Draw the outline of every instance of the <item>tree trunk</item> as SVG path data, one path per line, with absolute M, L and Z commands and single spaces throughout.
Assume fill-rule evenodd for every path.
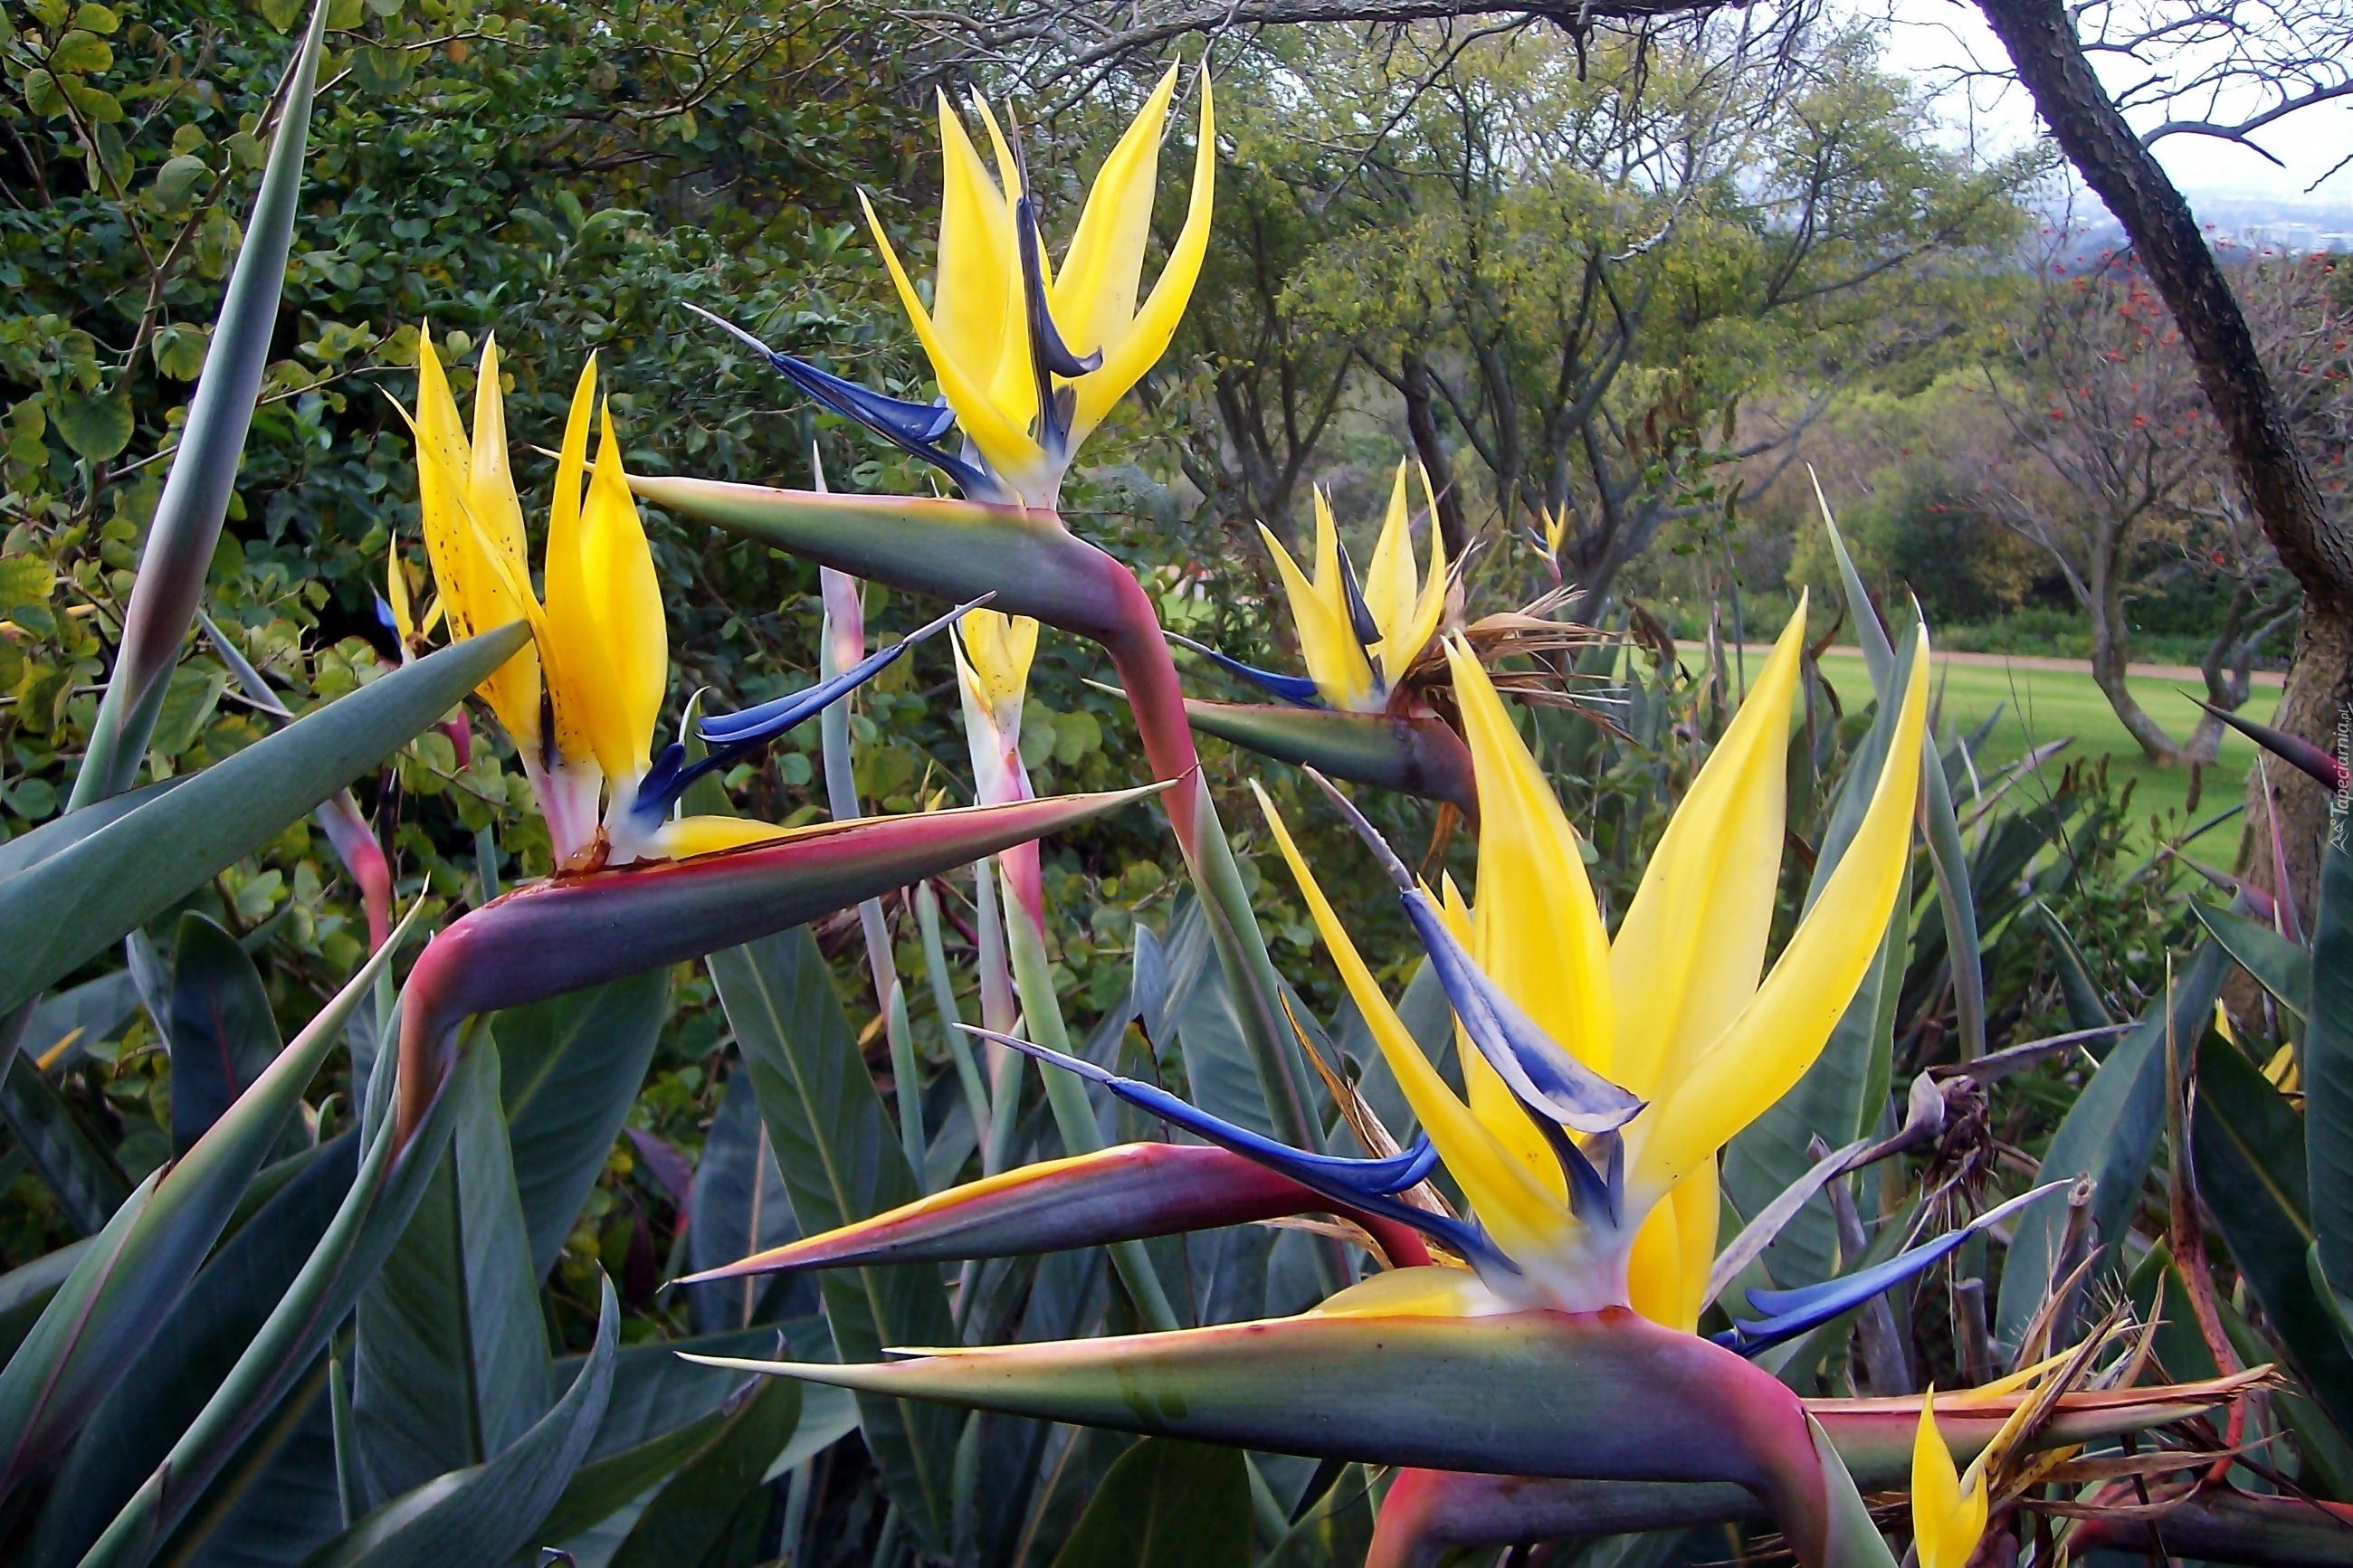
M 1409 432 L 1418 458 L 1427 471 L 1437 498 L 1438 521 L 1450 562 L 1460 562 L 1472 543 L 1461 498 L 1455 488 L 1451 463 L 1440 436 L 1435 409 L 1436 390 L 1428 364 L 1419 354 L 1409 352 L 1402 359 L 1398 386 L 1406 409 Z
M 2246 321 L 2188 205 L 2111 101 L 2090 67 L 2063 0 L 1978 0 L 2061 149 L 2123 226 L 2183 336 L 2256 517 L 2306 596 L 2304 626 L 2276 720 L 2279 726 L 2324 746 L 2334 745 L 2339 715 L 2353 689 L 2353 534 L 2329 517 L 2293 434 L 2286 408 L 2263 366 Z M 2322 790 L 2292 770 L 2274 771 L 2291 887 L 2307 907 L 2315 883 L 2327 807 Z M 2248 816 L 2250 843 L 2267 832 L 2259 792 L 2250 781 Z M 2253 858 L 2253 879 L 2269 884 L 2268 855 Z
M 2085 605 L 2094 625 L 2090 663 L 2093 678 L 2123 726 L 2154 763 L 2168 766 L 2182 763 L 2184 754 L 2163 727 L 2140 706 L 2128 686 L 2129 644 L 2117 566 L 2124 544 L 2120 533 L 2103 539 L 2092 552 L 2087 577 L 2088 596 Z

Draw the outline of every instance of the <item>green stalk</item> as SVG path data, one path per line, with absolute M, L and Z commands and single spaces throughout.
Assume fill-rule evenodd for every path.
M 1067 1056 L 1072 1051 L 1054 990 L 1041 933 L 1024 918 L 1006 921 L 1013 973 L 1031 1040 Z M 1142 1242 L 1130 1240 L 1112 1244 L 1107 1250 L 1143 1324 L 1153 1331 L 1175 1331 L 1181 1326 Z M 1092 1153 L 1104 1146 L 1092 1105 L 1079 1079 L 1068 1072 L 1045 1067 L 1041 1071 L 1050 1105 L 1068 1155 Z M 1009 1062 L 1008 1076 L 1018 1089 L 1018 1078 Z
M 958 1026 L 964 1022 L 955 994 L 954 979 L 947 966 L 941 932 L 938 900 L 933 883 L 928 879 L 917 886 L 914 902 L 933 998 L 950 1055 L 960 1080 L 977 1138 L 986 1142 L 990 1135 L 992 1121 L 987 1090 L 981 1076 L 969 1037 Z

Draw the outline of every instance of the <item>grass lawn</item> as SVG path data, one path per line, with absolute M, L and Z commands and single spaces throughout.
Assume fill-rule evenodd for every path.
M 2152 842 L 2151 817 L 2156 817 L 2157 837 L 2169 837 L 2185 830 L 2189 770 L 2151 763 L 2125 730 L 2088 672 L 1939 661 L 1936 672 L 1942 693 L 1941 732 L 1947 737 L 1971 732 L 1998 709 L 2001 717 L 1976 761 L 1985 773 L 2035 747 L 2069 736 L 2074 742 L 2047 765 L 2054 771 L 2067 760 L 2108 754 L 2112 780 L 2135 782 L 2131 806 L 2141 838 Z M 2218 763 L 2205 771 L 2197 820 L 2202 821 L 2238 801 L 2257 748 L 2233 731 L 2226 731 Z M 2176 736 L 2187 734 L 2199 710 L 2179 690 L 2191 683 L 2137 678 L 2131 687 L 2146 709 Z M 1868 685 L 1859 653 L 1836 647 L 1824 657 L 1823 670 L 1850 708 L 1867 697 Z M 2209 831 L 2200 845 L 2200 859 L 2227 866 L 2237 841 L 2236 820 Z M 2279 697 L 2278 688 L 2257 687 L 2243 712 L 2253 719 L 2269 720 Z

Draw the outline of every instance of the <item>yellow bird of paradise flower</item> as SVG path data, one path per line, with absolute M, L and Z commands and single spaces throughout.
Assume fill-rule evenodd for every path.
M 1346 712 L 1381 711 L 1405 672 L 1436 634 L 1445 611 L 1449 576 L 1443 540 L 1435 525 L 1436 506 L 1426 468 L 1400 460 L 1384 521 L 1361 587 L 1341 543 L 1327 494 L 1318 486 L 1314 496 L 1316 533 L 1312 578 L 1262 522 L 1260 530 L 1283 583 L 1311 681 L 1324 705 Z M 1430 561 L 1418 584 L 1407 487 L 1408 468 L 1419 472 L 1425 515 L 1432 519 Z
M 1333 1299 L 1323 1310 L 1468 1315 L 1532 1306 L 1582 1312 L 1623 1304 L 1668 1327 L 1694 1329 L 1716 1244 L 1716 1152 L 1792 1086 L 1818 1057 L 1881 942 L 1909 847 L 1928 686 L 1924 629 L 1884 767 L 1852 844 L 1768 974 L 1762 973 L 1783 838 L 1785 758 L 1805 619 L 1802 603 L 1751 692 L 1675 814 L 1613 942 L 1586 878 L 1577 836 L 1477 659 L 1458 643 L 1446 650 L 1476 771 L 1482 818 L 1475 906 L 1448 886 L 1441 919 L 1495 990 L 1582 1070 L 1639 1099 L 1641 1110 L 1579 1147 L 1465 1037 L 1466 1105 L 1438 1075 L 1376 982 L 1271 802 L 1267 815 L 1324 942 L 1422 1127 L 1467 1196 L 1493 1254 L 1472 1258 L 1476 1274 L 1441 1268 L 1395 1270 Z M 1584 1203 L 1571 1189 L 1580 1158 L 1623 1169 L 1615 1202 Z

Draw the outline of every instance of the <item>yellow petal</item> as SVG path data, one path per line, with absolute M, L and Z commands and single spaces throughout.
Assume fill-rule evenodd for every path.
M 1631 1091 L 1648 1098 L 1676 1079 L 1729 1026 L 1757 990 L 1770 929 L 1784 838 L 1787 744 L 1806 620 L 1803 597 L 1757 680 L 1672 816 L 1617 934 L 1610 962 L 1619 1004 L 1614 1079 Z
M 1278 812 L 1254 780 L 1251 786 L 1336 967 L 1415 1115 L 1495 1243 L 1510 1257 L 1537 1257 L 1557 1245 L 1572 1223 L 1562 1203 L 1529 1176 L 1525 1167 L 1492 1137 L 1432 1067 L 1380 989 L 1299 853 Z
M 1468 1270 L 1440 1266 L 1419 1266 L 1386 1270 L 1338 1292 L 1311 1310 L 1309 1315 L 1324 1317 L 1382 1317 L 1401 1316 L 1461 1318 L 1498 1310 L 1501 1305 Z
M 407 658 L 417 634 L 414 622 L 404 560 L 396 542 L 387 556 L 387 603 L 391 611 L 403 658 Z
M 931 363 L 943 395 L 956 413 L 960 424 L 996 473 L 1018 488 L 1023 477 L 1034 474 L 1044 459 L 1043 450 L 1028 431 L 1028 418 L 1021 410 L 1003 407 L 989 394 L 989 377 L 995 367 L 974 366 L 957 359 L 941 337 L 863 192 L 860 198 L 874 237 L 904 308 Z
M 1913 1456 L 1911 1500 L 1919 1568 L 1965 1568 L 1982 1533 L 1987 1518 L 1987 1499 L 1982 1477 L 1975 1475 L 1966 1496 L 1948 1448 L 1937 1432 L 1933 1415 L 1934 1385 L 1924 1398 Z
M 966 362 L 987 390 L 987 395 L 1013 423 L 1030 429 L 1038 413 L 1038 385 L 1029 343 L 1026 279 L 1021 268 L 1012 202 L 1020 186 L 1019 165 L 986 100 L 975 100 L 992 145 L 1006 216 L 1002 241 L 1004 247 L 997 307 L 1004 325 L 992 354 Z M 1040 242 L 1038 260 L 1051 305 L 1053 269 Z
M 419 508 L 428 562 L 455 639 L 462 640 L 479 629 L 472 619 L 472 562 L 463 514 L 471 460 L 460 417 L 427 331 L 419 332 L 417 405 L 411 423 L 418 448 Z
M 1455 1023 L 1456 1047 L 1470 1110 L 1482 1125 L 1560 1205 L 1567 1202 L 1567 1189 L 1557 1156 L 1494 1067 L 1474 1045 L 1458 1015 Z M 1451 872 L 1442 877 L 1441 912 L 1452 934 L 1468 948 L 1472 945 L 1474 920 Z
M 1038 639 L 1039 623 L 1029 616 L 1008 616 L 985 607 L 967 612 L 958 622 L 958 635 L 974 681 L 975 694 L 985 707 L 992 710 L 1022 701 Z
M 1447 656 L 1473 763 L 1482 819 L 1473 928 L 1473 955 L 1491 978 L 1561 1046 L 1604 1077 L 1611 1077 L 1614 1005 L 1608 940 L 1583 866 L 1577 837 L 1477 658 L 1458 642 L 1449 641 Z
M 486 558 L 473 562 L 469 574 L 485 586 L 471 609 L 479 630 L 522 617 L 524 612 L 508 584 L 522 584 L 527 597 L 529 575 L 522 513 L 511 474 L 495 335 L 486 338 L 478 369 L 468 494 L 475 528 L 469 531 L 470 553 L 483 557 L 496 552 L 506 569 L 495 571 Z M 527 751 L 538 744 L 541 721 L 541 670 L 534 648 L 527 646 L 484 683 L 483 692 L 518 747 Z
M 1430 528 L 1431 561 L 1418 596 L 1411 601 L 1409 615 L 1401 626 L 1387 626 L 1383 641 L 1376 650 L 1385 682 L 1394 687 L 1436 633 L 1446 608 L 1449 574 L 1442 532 L 1437 525 L 1437 510 L 1427 472 L 1417 463 Z M 1409 522 L 1405 554 L 1409 567 L 1411 552 Z
M 668 679 L 667 631 L 659 585 L 641 521 L 623 468 L 620 448 L 607 406 L 601 411 L 599 448 L 583 508 L 579 555 L 585 595 L 598 637 L 608 653 L 613 686 L 594 697 L 591 730 L 599 763 L 608 779 L 635 778 L 645 772 Z
M 560 448 L 545 547 L 543 582 L 549 632 L 543 658 L 553 712 L 556 751 L 571 764 L 586 764 L 598 755 L 594 731 L 595 694 L 614 685 L 610 652 L 600 637 L 583 574 L 582 506 L 588 440 L 596 407 L 596 362 L 592 353 L 577 379 Z
M 1360 710 L 1373 705 L 1372 673 L 1344 610 L 1335 614 L 1330 599 L 1303 574 L 1276 537 L 1261 522 L 1260 531 L 1276 564 L 1289 599 L 1308 673 L 1328 705 L 1345 710 Z
M 1134 317 L 1156 184 L 1157 153 L 1178 72 L 1172 64 L 1097 174 L 1051 295 L 1054 317 L 1072 352 L 1082 356 L 1123 335 Z
M 659 847 L 671 859 L 685 859 L 790 837 L 792 830 L 746 818 L 707 816 L 684 817 L 664 824 L 658 837 Z
M 1879 948 L 1910 847 L 1926 705 L 1928 653 L 1923 627 L 1889 754 L 1863 819 L 1846 852 L 1758 990 L 1731 1026 L 1681 1074 L 1661 1084 L 1651 1110 L 1630 1128 L 1629 1207 L 1635 1213 L 1663 1194 L 1788 1091 L 1815 1060 Z
M 1385 648 L 1392 636 L 1407 629 L 1413 619 L 1417 600 L 1416 562 L 1409 530 L 1409 510 L 1407 489 L 1409 462 L 1402 458 L 1397 468 L 1390 500 L 1362 583 L 1364 596 Z
M 976 367 L 995 366 L 1004 350 L 1008 328 L 1008 278 L 1014 271 L 1014 229 L 1007 198 L 990 176 L 944 91 L 937 96 L 944 159 L 944 183 L 933 319 L 941 342 L 959 363 Z
M 1715 1249 L 1720 1213 L 1716 1164 L 1709 1160 L 1675 1186 L 1666 1201 L 1653 1205 L 1639 1229 L 1629 1259 L 1629 1301 L 1635 1310 L 1661 1324 L 1688 1332 L 1695 1331 Z
M 1205 71 L 1200 77 L 1201 111 L 1193 182 L 1186 220 L 1161 273 L 1143 306 L 1117 337 L 1101 342 L 1104 360 L 1099 369 L 1075 382 L 1075 402 L 1070 442 L 1073 450 L 1127 391 L 1160 359 L 1172 339 L 1198 279 L 1205 257 L 1214 202 L 1215 123 L 1209 80 Z

